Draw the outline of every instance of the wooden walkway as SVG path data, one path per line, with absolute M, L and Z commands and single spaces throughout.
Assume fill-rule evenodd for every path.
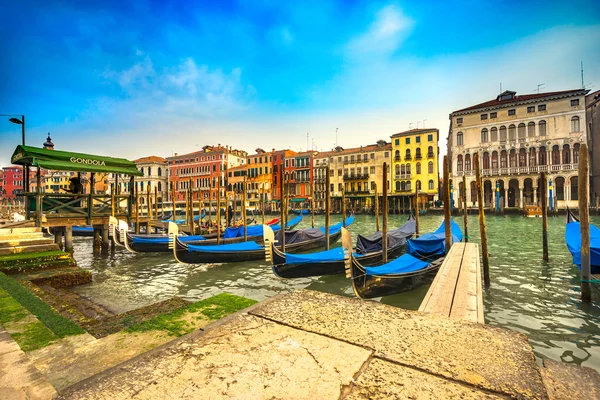
M 475 243 L 461 243 L 454 244 L 445 259 L 419 308 L 423 312 L 480 323 L 484 324 L 482 285 L 479 251 L 479 246 Z

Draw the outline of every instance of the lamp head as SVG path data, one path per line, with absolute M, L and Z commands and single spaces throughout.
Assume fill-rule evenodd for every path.
M 13 117 L 8 120 L 12 123 L 19 124 L 21 124 L 19 125 L 23 124 L 23 121 L 17 118 Z

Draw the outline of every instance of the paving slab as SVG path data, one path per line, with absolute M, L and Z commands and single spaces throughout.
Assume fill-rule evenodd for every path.
M 344 297 L 306 290 L 298 290 L 273 301 L 259 304 L 251 313 L 295 328 L 327 336 L 372 349 L 378 357 L 471 385 L 478 388 L 523 399 L 546 399 L 547 395 L 531 348 L 525 335 L 503 329 L 412 311 L 408 311 L 376 302 Z
M 42 375 L 30 362 L 25 354 L 4 329 L 0 325 L 0 399 L 5 400 L 22 399 L 41 400 L 54 399 L 57 395 L 56 390 L 45 379 Z
M 471 400 L 488 399 L 486 400 L 508 399 L 509 397 L 483 391 L 470 386 L 451 381 L 408 367 L 396 364 L 377 358 L 373 358 L 364 372 L 358 377 L 349 393 L 344 399 L 348 400 L 369 399 L 373 400 L 402 399 L 423 399 L 434 400 L 443 399 L 448 400 L 452 399 Z
M 600 374 L 596 371 L 590 368 L 567 364 L 548 359 L 544 359 L 543 366 L 540 370 L 549 395 L 550 400 L 557 400 L 600 399 Z
M 65 390 L 62 394 L 63 399 L 162 399 L 166 398 L 189 399 L 213 399 L 226 398 L 249 399 L 338 399 L 343 389 L 351 383 L 354 376 L 373 353 L 361 347 L 276 323 L 240 312 L 202 332 L 195 332 L 178 340 L 174 344 L 157 349 Z

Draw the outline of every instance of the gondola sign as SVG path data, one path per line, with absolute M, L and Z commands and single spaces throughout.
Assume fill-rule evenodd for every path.
M 83 158 L 71 157 L 70 162 L 74 163 L 101 166 L 105 166 L 105 162 L 100 160 L 96 160 Z

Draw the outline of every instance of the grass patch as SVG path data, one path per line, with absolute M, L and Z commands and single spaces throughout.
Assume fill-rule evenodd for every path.
M 146 321 L 131 326 L 125 331 L 130 332 L 140 332 L 154 330 L 160 330 L 165 331 L 174 336 L 181 336 L 194 330 L 194 327 L 181 318 L 188 313 L 199 313 L 211 320 L 216 320 L 257 303 L 256 301 L 242 297 L 233 295 L 226 293 L 221 294 L 202 300 L 180 308 L 172 312 L 158 316 Z
M 65 318 L 19 283 L 0 272 L 0 287 L 4 290 L 15 300 L 32 314 L 58 337 L 81 334 L 86 333 L 83 329 L 70 320 Z
M 24 352 L 32 351 L 44 347 L 48 345 L 58 338 L 53 332 L 48 329 L 45 325 L 38 321 L 25 325 L 22 332 L 17 332 L 10 334 L 19 345 Z
M 18 322 L 27 317 L 28 314 L 26 310 L 15 300 L 5 291 L 0 289 L 0 324 L 4 325 L 4 324 L 12 322 Z
M 60 258 L 69 256 L 69 254 L 59 250 L 53 250 L 51 251 L 39 252 L 23 253 L 4 255 L 0 256 L 0 262 L 17 261 L 27 260 L 40 258 L 51 257 L 55 257 Z

